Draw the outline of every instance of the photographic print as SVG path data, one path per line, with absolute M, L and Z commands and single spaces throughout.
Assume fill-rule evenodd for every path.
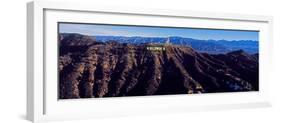
M 198 28 L 176 27 L 141 26 L 131 25 L 96 24 L 82 23 L 74 23 L 58 22 L 58 71 L 59 99 L 97 98 L 108 97 L 142 96 L 157 95 L 194 94 L 214 93 L 237 92 L 259 91 L 259 31 L 247 30 L 212 29 Z

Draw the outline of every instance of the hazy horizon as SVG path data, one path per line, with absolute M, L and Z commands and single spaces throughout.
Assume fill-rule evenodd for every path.
M 259 36 L 259 32 L 257 31 L 232 30 L 214 29 L 205 29 L 191 28 L 169 27 L 162 27 L 140 26 L 115 25 L 95 24 L 89 24 L 67 23 L 59 23 L 59 33 L 75 33 L 92 36 L 109 36 L 132 37 L 151 37 L 151 38 L 155 37 L 162 38 L 175 37 L 190 38 L 202 40 L 219 40 L 234 41 L 249 40 L 254 41 L 258 41 Z

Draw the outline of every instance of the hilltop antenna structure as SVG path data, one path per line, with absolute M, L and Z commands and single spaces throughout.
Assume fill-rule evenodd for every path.
M 170 44 L 170 38 L 169 36 L 165 42 L 165 44 Z

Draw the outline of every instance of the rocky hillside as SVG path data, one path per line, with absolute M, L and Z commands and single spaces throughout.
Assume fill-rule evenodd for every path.
M 155 95 L 180 94 L 205 93 L 222 92 L 253 91 L 258 91 L 258 54 L 250 55 L 241 50 L 236 51 L 225 54 L 212 55 L 205 53 L 198 53 L 190 47 L 175 45 L 161 45 L 166 50 L 156 50 L 158 51 L 147 50 L 147 45 L 122 44 L 114 41 L 106 42 L 97 42 L 92 37 L 76 34 L 61 34 L 59 38 L 59 99 L 80 98 L 103 97 L 134 96 Z

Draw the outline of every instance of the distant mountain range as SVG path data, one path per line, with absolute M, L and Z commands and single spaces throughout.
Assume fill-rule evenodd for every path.
M 244 51 L 250 54 L 253 54 L 258 53 L 258 41 L 246 40 L 231 41 L 223 40 L 201 40 L 197 39 L 180 37 L 172 36 L 173 37 L 169 37 L 170 43 L 175 45 L 179 45 L 190 46 L 199 52 L 204 52 L 214 54 L 226 53 L 229 52 L 242 49 Z M 115 41 L 116 41 L 120 43 L 139 44 L 148 43 L 164 43 L 166 42 L 168 38 L 166 37 L 140 37 L 136 36 L 136 37 L 115 36 L 90 36 L 95 40 L 100 42 Z

